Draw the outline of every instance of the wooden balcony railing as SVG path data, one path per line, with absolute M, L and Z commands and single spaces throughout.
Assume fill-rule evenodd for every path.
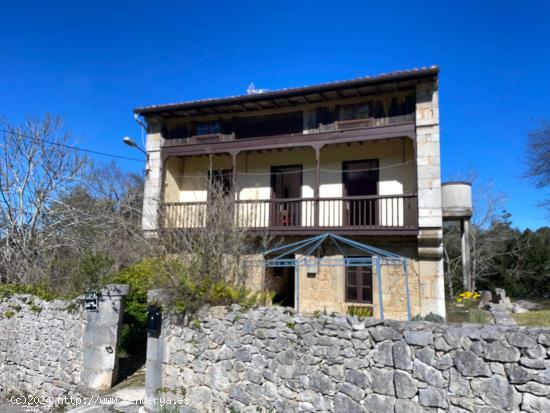
M 339 131 L 344 131 L 358 129 L 364 129 L 387 126 L 410 124 L 415 122 L 415 112 L 409 114 L 376 118 L 372 117 L 363 119 L 336 121 L 324 131 L 335 133 Z M 162 144 L 163 147 L 169 147 L 193 144 L 220 143 L 221 142 L 241 142 L 244 140 L 233 133 L 225 135 L 218 133 L 218 134 L 183 136 L 176 135 L 164 138 Z M 259 139 L 284 138 L 285 136 L 291 139 L 296 139 L 304 135 L 301 133 L 296 134 L 264 136 L 245 138 L 243 139 Z
M 283 231 L 293 229 L 312 229 L 327 230 L 350 229 L 362 230 L 405 229 L 417 229 L 417 194 L 404 194 L 402 195 L 360 196 L 351 197 L 272 199 L 264 200 L 242 200 L 236 201 L 234 206 L 235 222 L 239 226 L 255 229 L 266 229 Z M 166 203 L 162 205 L 162 221 L 164 228 L 197 228 L 203 226 L 206 219 L 208 206 L 207 202 L 184 202 L 180 203 Z

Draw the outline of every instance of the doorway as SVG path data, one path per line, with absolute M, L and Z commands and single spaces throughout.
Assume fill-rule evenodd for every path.
M 300 226 L 301 220 L 301 192 L 303 176 L 302 165 L 289 165 L 287 166 L 275 166 L 271 167 L 271 187 L 272 199 L 277 200 L 271 203 L 270 214 L 270 222 L 271 226 Z
M 344 224 L 350 226 L 376 226 L 378 221 L 377 199 L 373 198 L 361 198 L 359 197 L 376 196 L 378 193 L 379 171 L 379 159 L 372 159 L 370 160 L 346 161 L 342 162 L 344 191 L 344 197 L 351 197 L 345 201 L 344 216 Z
M 288 307 L 294 307 L 295 295 L 295 266 L 288 266 L 284 267 L 271 267 L 271 279 L 268 288 L 276 293 L 273 299 L 273 304 Z

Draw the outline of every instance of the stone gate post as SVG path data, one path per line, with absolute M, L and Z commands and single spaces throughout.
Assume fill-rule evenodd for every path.
M 86 315 L 87 320 L 84 333 L 83 366 L 81 380 L 81 385 L 91 390 L 107 390 L 116 382 L 118 374 L 118 357 L 117 350 L 120 340 L 124 310 L 125 299 L 129 291 L 129 285 L 112 284 L 101 288 L 98 293 L 98 311 L 88 311 Z

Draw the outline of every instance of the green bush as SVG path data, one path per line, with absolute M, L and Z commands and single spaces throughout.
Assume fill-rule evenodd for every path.
M 15 314 L 15 312 L 11 310 L 7 310 L 2 313 L 3 316 L 8 319 L 12 318 Z
M 470 309 L 468 315 L 468 322 L 476 324 L 485 324 L 489 322 L 490 317 L 488 312 L 474 308 L 475 309 Z
M 169 258 L 154 258 L 146 259 L 122 270 L 110 278 L 109 282 L 130 285 L 130 291 L 127 298 L 122 330 L 121 349 L 127 353 L 136 354 L 145 350 L 146 340 L 147 292 L 151 289 L 161 289 L 165 291 L 166 297 L 161 304 L 164 310 L 175 313 L 193 315 L 202 305 L 222 305 L 239 304 L 245 309 L 261 305 L 271 304 L 274 295 L 271 291 L 252 292 L 243 286 L 235 287 L 225 281 L 220 280 L 214 281 L 208 277 L 201 277 L 197 275 L 180 259 L 168 257 Z
M 9 298 L 17 294 L 30 294 L 42 299 L 46 301 L 51 301 L 58 298 L 63 298 L 58 296 L 50 290 L 44 287 L 40 286 L 33 285 L 13 284 L 4 284 L 0 286 L 0 299 L 4 299 Z
M 347 314 L 351 316 L 355 316 L 360 319 L 361 319 L 374 316 L 373 315 L 373 308 L 369 306 L 351 306 L 347 308 Z
M 158 276 L 161 266 L 161 260 L 157 259 L 146 259 L 124 269 L 112 276 L 109 282 L 120 284 L 126 284 L 130 286 L 130 291 L 126 299 L 126 306 L 123 321 L 121 341 L 121 349 L 127 353 L 134 354 L 144 352 L 146 347 L 146 330 L 147 308 L 147 291 L 154 287 L 154 281 Z
M 225 305 L 238 304 L 245 309 L 271 304 L 275 294 L 271 291 L 267 291 L 252 292 L 244 286 L 235 287 L 228 282 L 221 280 L 214 282 L 207 277 L 197 280 L 185 275 L 180 278 L 180 282 L 168 291 L 168 301 L 166 304 L 167 310 L 182 314 L 193 314 L 204 305 Z
M 165 310 L 179 314 L 193 314 L 204 305 L 224 305 L 239 304 L 245 309 L 263 305 L 268 305 L 272 303 L 274 293 L 270 291 L 253 292 L 242 285 L 236 285 L 223 279 L 201 274 L 199 270 L 183 260 L 175 258 L 168 258 L 158 261 L 157 272 L 154 279 L 155 288 L 159 288 L 165 291 L 165 300 L 161 303 Z
M 103 254 L 85 254 L 79 261 L 75 270 L 72 275 L 71 280 L 74 283 L 73 290 L 81 292 L 82 287 L 84 286 L 88 289 L 98 289 L 106 283 L 106 278 L 112 270 L 113 263 L 113 259 Z

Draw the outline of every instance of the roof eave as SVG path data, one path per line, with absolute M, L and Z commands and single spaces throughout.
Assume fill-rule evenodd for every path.
M 154 106 L 140 107 L 133 110 L 134 113 L 140 115 L 152 115 L 167 112 L 197 108 L 202 108 L 217 105 L 224 105 L 239 104 L 258 101 L 259 100 L 274 99 L 314 93 L 318 93 L 331 90 L 375 84 L 380 84 L 396 82 L 418 78 L 418 79 L 438 75 L 439 71 L 439 67 L 433 65 L 432 67 L 407 71 L 397 72 L 375 76 L 343 81 L 333 82 L 309 86 L 284 89 L 275 91 L 252 95 L 245 95 L 230 97 L 218 98 Z

